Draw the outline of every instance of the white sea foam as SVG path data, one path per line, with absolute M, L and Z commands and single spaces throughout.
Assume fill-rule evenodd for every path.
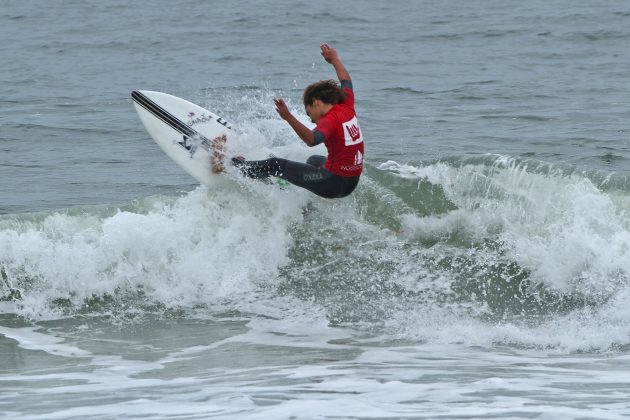
M 558 351 L 600 350 L 627 343 L 630 338 L 628 302 L 630 266 L 630 222 L 626 200 L 598 188 L 582 174 L 564 175 L 559 172 L 531 170 L 508 159 L 499 159 L 494 166 L 470 164 L 457 167 L 442 163 L 418 167 L 387 162 L 380 167 L 408 179 L 424 179 L 443 188 L 446 197 L 456 205 L 457 209 L 441 214 L 422 216 L 410 213 L 402 217 L 404 235 L 410 238 L 426 239 L 447 238 L 455 234 L 474 242 L 490 240 L 501 245 L 502 253 L 490 248 L 467 249 L 443 244 L 434 252 L 423 252 L 427 256 L 452 254 L 454 258 L 474 258 L 472 263 L 484 268 L 511 261 L 528 272 L 530 280 L 543 285 L 548 290 L 569 296 L 583 296 L 588 300 L 607 302 L 602 305 L 578 307 L 565 314 L 552 315 L 532 326 L 517 319 L 490 325 L 475 315 L 485 310 L 483 303 L 464 305 L 442 305 L 434 301 L 421 308 L 409 308 L 396 312 L 388 321 L 388 331 L 396 331 L 395 335 L 425 340 L 436 343 L 461 343 L 469 345 L 485 345 L 489 343 L 511 343 L 519 345 L 554 348 Z
M 315 200 L 315 210 L 303 212 L 312 195 L 295 188 L 282 189 L 245 179 L 209 190 L 201 187 L 178 198 L 154 197 L 132 211 L 91 211 L 85 214 L 56 213 L 36 218 L 4 218 L 0 232 L 0 259 L 8 283 L 22 294 L 18 301 L 2 309 L 35 319 L 56 318 L 69 307 L 78 309 L 95 298 L 134 296 L 141 292 L 148 304 L 159 304 L 169 308 L 211 307 L 211 311 L 237 309 L 296 322 L 297 329 L 317 312 L 325 324 L 328 317 L 353 320 L 359 328 L 370 318 L 384 323 L 386 335 L 435 343 L 480 345 L 503 343 L 570 350 L 603 349 L 628 343 L 627 279 L 628 267 L 628 221 L 618 201 L 578 175 L 562 176 L 528 171 L 510 164 L 453 166 L 442 163 L 419 168 L 404 167 L 391 162 L 381 167 L 411 179 L 427 179 L 441 187 L 457 209 L 441 214 L 419 217 L 408 206 L 401 220 L 403 232 L 393 232 L 365 221 L 361 195 L 376 188 L 368 178 L 364 193 L 359 190 L 355 199 L 333 202 Z M 427 263 L 446 258 L 486 267 L 512 260 L 550 290 L 608 299 L 607 306 L 577 308 L 569 312 L 554 314 L 535 327 L 513 320 L 489 324 L 484 318 L 490 302 L 457 299 L 452 288 L 456 279 L 447 269 Z M 273 288 L 283 279 L 279 271 L 293 262 L 288 254 L 296 243 L 314 253 L 288 275 L 305 278 L 294 281 L 307 284 L 314 302 L 279 297 Z M 469 248 L 441 240 L 456 235 L 473 242 L 494 241 L 501 244 L 501 253 L 492 248 Z M 391 283 L 419 296 L 417 302 L 394 292 L 380 293 Z M 439 241 L 430 248 L 417 247 L 416 239 Z M 125 305 L 130 308 L 140 304 L 135 297 Z M 335 293 L 349 298 L 336 302 Z M 335 260 L 340 270 L 330 271 Z M 304 214 L 309 214 L 309 221 L 304 225 Z
M 235 299 L 255 290 L 261 283 L 273 282 L 280 266 L 286 263 L 291 239 L 287 228 L 299 220 L 308 195 L 293 191 L 289 200 L 287 191 L 261 185 L 249 189 L 246 181 L 243 186 L 219 191 L 209 191 L 202 187 L 172 202 L 164 200 L 141 212 L 120 211 L 107 216 L 52 214 L 37 222 L 7 221 L 0 232 L 0 257 L 5 275 L 12 287 L 20 290 L 22 298 L 17 306 L 19 314 L 37 318 L 56 308 L 49 303 L 55 299 L 69 299 L 78 307 L 88 298 L 115 294 L 120 291 L 141 291 L 154 301 L 171 307 L 180 305 L 185 307 Z
M 381 165 L 381 169 L 395 172 L 406 178 L 423 179 L 442 187 L 446 195 L 459 209 L 445 213 L 421 218 L 410 213 L 403 218 L 404 226 L 413 234 L 428 238 L 457 231 L 460 235 L 464 233 L 472 240 L 494 238 L 502 242 L 509 257 L 531 273 L 531 277 L 555 289 L 593 293 L 610 292 L 627 279 L 630 272 L 630 223 L 628 203 L 598 188 L 584 176 L 577 174 L 564 176 L 558 171 L 543 172 L 532 170 L 505 158 L 498 159 L 493 167 L 472 164 L 456 167 L 441 163 L 419 168 L 390 162 Z

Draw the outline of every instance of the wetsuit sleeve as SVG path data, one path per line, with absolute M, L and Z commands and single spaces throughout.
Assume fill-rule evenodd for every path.
M 313 145 L 318 145 L 324 142 L 325 138 L 324 134 L 320 131 L 316 129 L 313 131 L 314 135 L 314 141 Z
M 351 90 L 353 90 L 352 80 L 341 80 L 340 83 L 341 88 L 347 88 Z
M 342 88 L 345 94 L 345 98 L 344 103 L 345 104 L 354 108 L 354 104 L 355 100 L 354 96 L 354 92 L 351 87 L 352 85 L 350 81 L 341 81 L 343 82 L 341 83 L 346 82 L 350 83 L 350 87 L 346 86 Z

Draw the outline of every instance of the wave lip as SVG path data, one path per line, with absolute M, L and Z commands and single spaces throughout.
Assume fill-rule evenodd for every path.
M 408 224 L 416 223 L 416 229 L 447 228 L 455 224 L 470 235 L 492 238 L 501 242 L 509 254 L 536 279 L 554 288 L 592 293 L 603 286 L 626 278 L 630 270 L 630 219 L 626 212 L 630 203 L 630 195 L 624 191 L 604 190 L 583 174 L 566 172 L 552 167 L 519 163 L 511 158 L 497 157 L 491 165 L 477 164 L 453 165 L 438 163 L 419 168 L 388 161 L 379 167 L 407 179 L 424 179 L 441 187 L 447 199 L 458 209 L 423 221 L 410 214 L 406 219 Z
M 436 186 L 453 208 L 435 207 L 431 212 L 410 210 L 401 216 L 401 230 L 408 239 L 439 250 L 426 254 L 442 269 L 446 269 L 451 280 L 450 292 L 456 291 L 456 301 L 470 303 L 464 306 L 431 304 L 440 319 L 451 319 L 452 327 L 447 334 L 451 338 L 461 333 L 461 321 L 471 316 L 480 325 L 487 321 L 515 323 L 518 334 L 507 334 L 505 340 L 557 344 L 551 333 L 565 325 L 581 340 L 560 339 L 566 347 L 577 348 L 577 340 L 599 348 L 627 343 L 628 337 L 618 327 L 620 319 L 627 320 L 626 299 L 630 286 L 630 195 L 624 187 L 626 180 L 605 178 L 546 165 L 499 156 L 483 161 L 436 162 L 422 166 L 404 165 L 391 161 L 380 164 L 379 169 L 424 191 L 427 183 Z M 424 319 L 426 312 L 412 308 L 397 315 L 419 326 L 428 325 L 414 315 Z M 496 327 L 488 333 L 497 339 L 502 328 Z M 419 195 L 417 201 L 430 197 Z M 435 338 L 425 328 L 419 328 Z M 399 327 L 408 323 L 401 321 Z

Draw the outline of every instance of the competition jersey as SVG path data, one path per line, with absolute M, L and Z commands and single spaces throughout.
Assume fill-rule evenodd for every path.
M 354 93 L 350 87 L 343 87 L 346 97 L 344 101 L 333 106 L 325 115 L 320 118 L 314 131 L 319 131 L 323 136 L 328 155 L 324 168 L 333 174 L 345 177 L 355 177 L 361 174 L 363 167 L 363 160 L 364 146 L 362 134 L 354 108 Z

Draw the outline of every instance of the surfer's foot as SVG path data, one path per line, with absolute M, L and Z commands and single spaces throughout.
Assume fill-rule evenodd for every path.
M 217 174 L 222 173 L 224 170 L 225 150 L 225 146 L 227 139 L 226 135 L 224 134 L 213 139 L 212 144 L 212 154 L 210 158 L 210 161 L 212 173 Z
M 219 174 L 223 172 L 224 172 L 224 166 L 222 162 L 220 163 L 216 163 L 212 161 L 211 162 L 211 170 L 213 174 Z

